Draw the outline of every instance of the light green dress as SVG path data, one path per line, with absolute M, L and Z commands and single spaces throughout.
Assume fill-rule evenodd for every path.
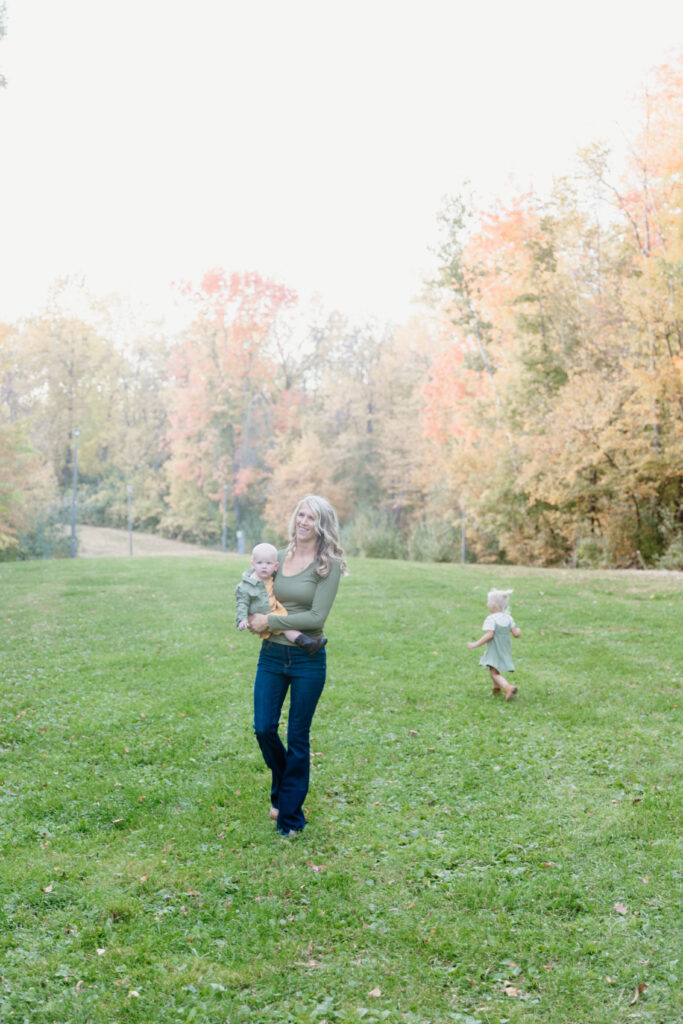
M 516 626 L 514 620 L 508 612 L 496 612 L 487 616 L 482 626 L 483 632 L 494 631 L 494 637 L 487 643 L 485 652 L 480 659 L 479 664 L 487 668 L 492 667 L 501 673 L 515 671 L 511 655 L 511 629 Z

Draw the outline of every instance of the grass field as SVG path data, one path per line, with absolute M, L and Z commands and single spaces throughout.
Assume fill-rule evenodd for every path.
M 224 558 L 108 559 L 0 565 L 1 732 L 0 737 L 0 1021 L 33 1024 L 111 1024 L 330 1022 L 626 1024 L 678 1024 L 683 1017 L 680 974 L 681 914 L 680 798 L 683 577 L 674 574 L 592 573 L 354 561 L 328 622 L 328 682 L 314 722 L 309 827 L 294 841 L 278 839 L 268 818 L 268 779 L 252 732 L 251 687 L 259 641 L 233 629 L 233 591 L 246 559 Z M 465 643 L 480 636 L 489 586 L 514 586 L 512 611 L 524 635 L 513 644 L 520 698 L 509 705 L 491 696 L 487 675 Z

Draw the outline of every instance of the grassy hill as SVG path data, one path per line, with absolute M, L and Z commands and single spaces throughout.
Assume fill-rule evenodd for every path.
M 403 1022 L 407 1024 L 551 1022 L 555 1024 L 680 1021 L 680 797 L 683 586 L 680 574 L 575 572 L 354 561 L 328 622 L 328 682 L 315 719 L 308 828 L 297 840 L 278 840 L 268 816 L 268 780 L 252 730 L 251 688 L 259 641 L 234 629 L 233 590 L 247 560 L 229 555 L 218 558 L 81 559 L 0 565 L 0 824 L 0 1020 L 36 1024 L 202 1022 Z M 524 634 L 513 646 L 520 699 L 507 705 L 491 696 L 487 675 L 465 642 L 479 637 L 491 585 L 514 587 L 512 611 Z

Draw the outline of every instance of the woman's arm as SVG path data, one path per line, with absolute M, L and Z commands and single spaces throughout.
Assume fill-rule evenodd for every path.
M 467 645 L 468 649 L 472 649 L 477 648 L 489 642 L 494 636 L 494 630 L 487 630 L 478 641 L 474 642 L 468 642 Z

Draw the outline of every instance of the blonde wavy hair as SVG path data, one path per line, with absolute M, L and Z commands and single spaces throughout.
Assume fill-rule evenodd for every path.
M 509 610 L 510 596 L 513 592 L 513 590 L 503 590 L 491 589 L 487 596 L 487 606 L 492 605 L 497 611 L 504 612 Z
M 339 525 L 335 510 L 325 498 L 315 495 L 307 495 L 298 502 L 289 523 L 289 534 L 290 538 L 286 551 L 285 559 L 291 557 L 296 549 L 296 518 L 302 506 L 307 504 L 316 519 L 315 528 L 318 536 L 316 550 L 316 561 L 315 572 L 323 578 L 328 575 L 333 564 L 337 563 L 343 576 L 348 575 L 349 572 L 339 540 Z

